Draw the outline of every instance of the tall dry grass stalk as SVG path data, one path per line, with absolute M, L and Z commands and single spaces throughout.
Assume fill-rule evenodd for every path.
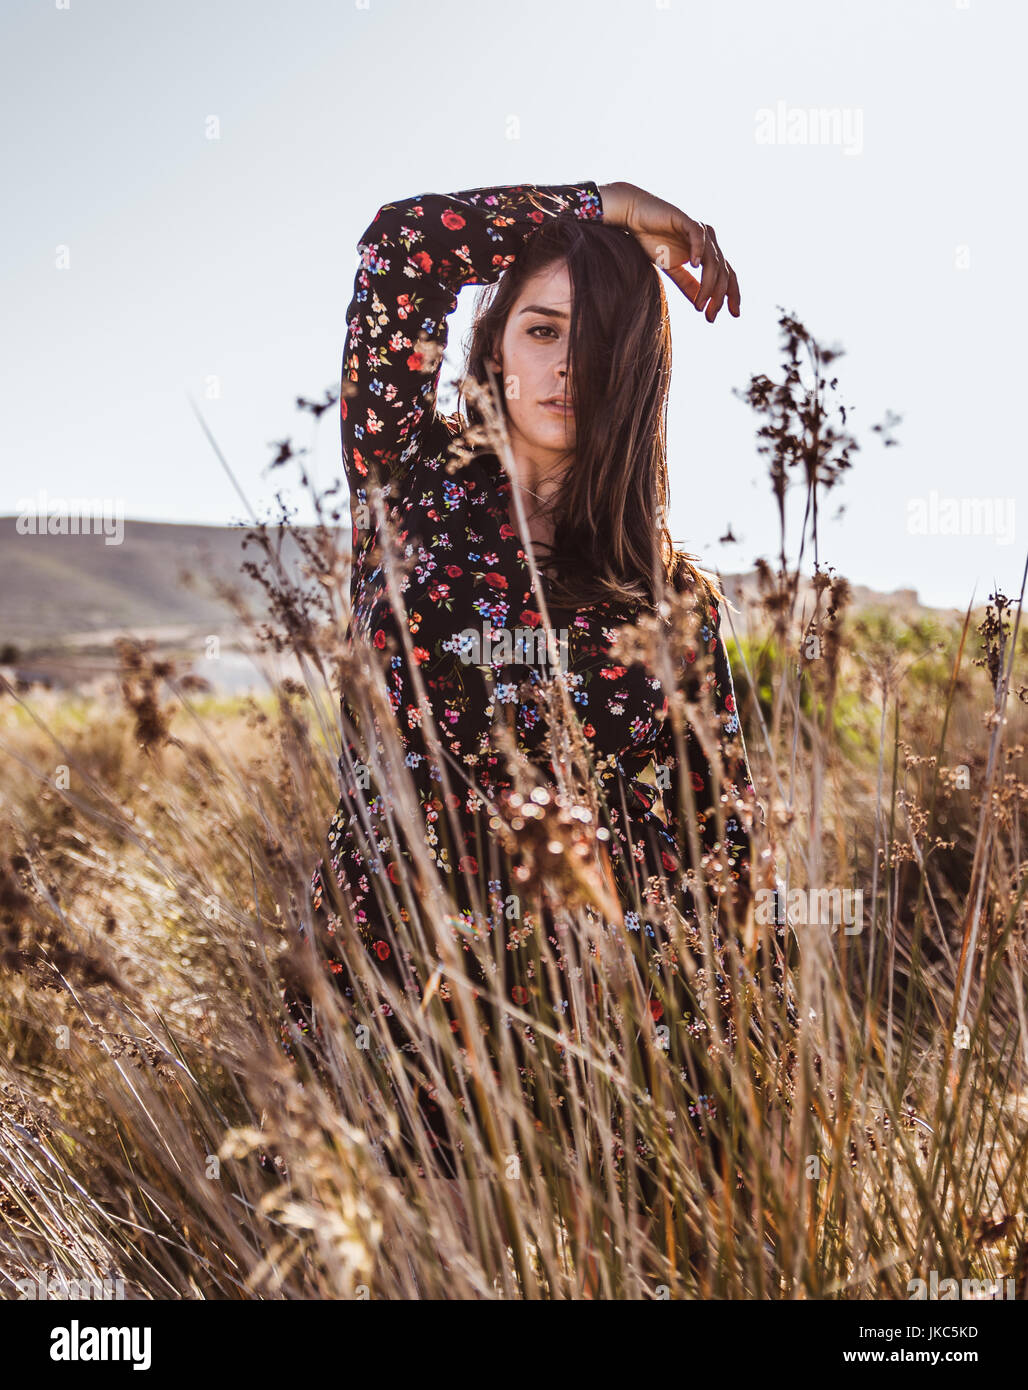
M 374 655 L 348 634 L 348 563 L 332 493 L 317 496 L 318 525 L 294 532 L 303 568 L 287 567 L 277 528 L 256 524 L 250 535 L 272 604 L 261 626 L 271 693 L 266 699 L 215 700 L 139 644 L 122 644 L 119 691 L 91 701 L 6 689 L 0 707 L 5 845 L 0 892 L 3 1010 L 0 1109 L 0 1277 L 8 1297 L 25 1278 L 122 1279 L 128 1298 L 818 1298 L 907 1297 L 913 1278 L 1028 1279 L 1024 862 L 1020 820 L 1025 798 L 1021 604 L 996 594 L 977 623 L 853 611 L 847 583 L 821 566 L 818 509 L 857 446 L 832 420 L 826 353 L 794 319 L 782 318 L 786 357 L 781 382 L 755 377 L 745 396 L 758 413 L 780 524 L 778 566 L 761 562 L 759 599 L 729 616 L 739 708 L 769 832 L 747 898 L 720 897 L 697 892 L 697 921 L 665 917 L 675 986 L 655 993 L 644 969 L 649 943 L 612 896 L 600 853 L 610 814 L 561 682 L 544 691 L 555 780 L 546 792 L 523 764 L 515 794 L 492 808 L 497 843 L 516 857 L 523 900 L 555 924 L 531 937 L 536 979 L 553 980 L 561 947 L 569 1018 L 472 986 L 470 961 L 498 977 L 497 905 L 468 883 L 479 912 L 463 915 L 426 842 L 395 880 L 380 875 L 381 903 L 429 985 L 423 996 L 389 995 L 341 900 L 326 931 L 310 905 L 309 879 L 339 794 L 340 692 L 382 742 L 368 752 L 397 830 L 419 814 Z M 461 1159 L 455 1182 L 437 1177 L 427 1137 L 409 1148 L 426 1076 Z M 644 622 L 623 635 L 624 652 L 669 659 Z M 793 477 L 807 493 L 799 542 L 786 535 Z M 383 559 L 398 603 L 402 568 L 381 515 Z M 703 709 L 675 700 L 672 718 L 709 739 Z M 848 893 L 860 906 L 848 921 L 807 918 Z M 786 926 L 765 909 L 777 875 L 791 916 Z M 501 1022 L 487 1048 L 475 1022 L 483 1008 Z M 301 1022 L 283 1008 L 283 989 L 310 1004 Z M 279 653 L 293 654 L 303 679 L 276 672 Z M 803 587 L 800 566 L 808 547 L 815 555 L 814 584 Z M 442 811 L 466 788 L 453 768 Z M 689 638 L 686 606 L 674 617 L 675 642 Z M 367 832 L 369 813 L 359 797 L 352 816 Z M 343 966 L 355 998 L 336 987 Z

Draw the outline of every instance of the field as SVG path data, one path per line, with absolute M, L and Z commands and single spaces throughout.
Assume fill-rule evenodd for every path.
M 903 1298 L 946 1279 L 970 1280 L 977 1297 L 1028 1297 L 1028 1020 L 1025 1003 L 1025 649 L 1019 599 L 999 595 L 967 614 L 931 612 L 906 599 L 879 602 L 819 566 L 766 562 L 736 595 L 729 646 L 740 712 L 771 849 L 760 884 L 785 883 L 788 923 L 776 922 L 758 894 L 730 926 L 724 989 L 716 988 L 705 910 L 694 941 L 678 937 L 688 1014 L 673 997 L 652 1008 L 617 937 L 597 929 L 605 899 L 588 840 L 598 812 L 570 775 L 566 790 L 592 811 L 577 872 L 568 853 L 539 867 L 533 890 L 565 911 L 576 996 L 576 1031 L 515 1008 L 496 1057 L 457 1046 L 446 1009 L 473 1018 L 462 955 L 491 948 L 456 931 L 442 887 L 420 875 L 395 890 L 421 929 L 415 951 L 440 955 L 436 992 L 406 1019 L 467 1161 L 459 1183 L 419 1175 L 416 1153 L 388 1171 L 380 1155 L 396 1137 L 395 1110 L 414 1106 L 412 1061 L 373 1011 L 355 1030 L 332 986 L 333 951 L 360 950 L 350 938 L 297 932 L 310 913 L 308 882 L 338 796 L 339 692 L 346 687 L 374 710 L 385 697 L 365 680 L 361 653 L 343 642 L 347 587 L 336 526 L 302 536 L 300 570 L 278 564 L 274 533 L 262 528 L 271 616 L 253 625 L 270 663 L 289 653 L 293 675 L 269 666 L 269 692 L 239 697 L 209 689 L 145 644 L 122 642 L 114 680 L 81 691 L 6 683 L 0 701 L 3 855 L 0 865 L 0 1276 L 7 1297 L 24 1279 L 122 1281 L 126 1298 Z M 812 525 L 839 458 L 823 428 L 813 452 L 794 451 Z M 323 1042 L 316 1057 L 284 1023 L 282 986 L 299 982 L 314 1002 Z M 537 1048 L 533 1095 L 510 1043 L 514 1032 Z M 549 838 L 572 833 L 557 798 L 540 814 Z M 775 500 L 792 480 L 780 452 L 768 461 Z M 541 1122 L 559 1106 L 567 1125 Z

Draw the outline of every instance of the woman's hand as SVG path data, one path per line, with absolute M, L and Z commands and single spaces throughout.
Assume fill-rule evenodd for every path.
M 740 316 L 741 300 L 738 282 L 734 271 L 721 252 L 712 226 L 697 222 L 672 204 L 630 183 L 619 183 L 599 186 L 604 221 L 630 229 L 650 257 L 682 291 L 698 311 L 706 307 L 706 320 L 712 323 L 727 298 L 729 312 L 736 317 Z M 687 262 L 703 270 L 698 281 L 686 268 Z

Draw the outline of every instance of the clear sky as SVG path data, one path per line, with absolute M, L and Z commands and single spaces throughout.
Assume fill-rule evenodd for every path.
M 634 181 L 713 225 L 742 285 L 743 317 L 707 324 L 669 283 L 675 356 L 670 419 L 673 535 L 728 573 L 774 552 L 778 534 L 767 481 L 754 447 L 754 416 L 731 390 L 778 366 L 777 305 L 796 313 L 820 339 L 846 349 L 837 372 L 862 448 L 839 495 L 847 511 L 824 528 L 824 558 L 853 581 L 885 589 L 915 586 L 926 603 L 960 606 L 999 585 L 1017 593 L 1028 539 L 1021 409 L 1025 291 L 1023 65 L 1028 23 L 1017 0 L 522 0 L 504 5 L 487 0 L 204 0 L 5 0 L 0 22 L 3 120 L 1 514 L 39 494 L 118 499 L 128 517 L 227 523 L 243 513 L 188 405 L 192 394 L 254 503 L 267 502 L 283 475 L 265 473 L 273 440 L 311 435 L 293 403 L 337 383 L 359 235 L 385 200 L 511 182 Z M 947 497 L 977 503 L 980 534 L 911 534 L 911 506 L 922 498 L 929 526 Z M 768 140 L 813 109 L 841 113 L 833 142 Z M 327 411 L 314 435 L 316 474 L 326 481 L 339 470 L 338 416 Z M 883 450 L 868 429 L 889 407 L 904 416 L 897 449 Z M 465 293 L 450 334 L 459 350 L 471 306 Z M 729 521 L 741 545 L 717 544 Z

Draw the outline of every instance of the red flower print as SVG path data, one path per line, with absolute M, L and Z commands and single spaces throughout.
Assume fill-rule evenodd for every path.
M 505 589 L 508 587 L 508 581 L 505 575 L 498 572 L 489 572 L 485 574 L 485 582 L 494 588 Z
M 618 679 L 626 674 L 627 668 L 623 666 L 616 666 L 602 668 L 600 673 L 602 677 L 609 680 Z
M 657 1022 L 664 1015 L 664 1007 L 661 1001 L 657 999 L 651 999 L 649 1007 L 652 1018 Z
M 467 855 L 460 858 L 458 865 L 458 871 L 462 873 L 471 873 L 473 874 L 478 872 L 478 863 L 474 856 Z
M 705 786 L 705 782 L 703 777 L 700 773 L 693 771 L 691 774 L 691 783 L 692 787 L 695 792 L 702 792 Z
M 385 645 L 385 634 L 382 629 L 378 629 L 375 633 L 373 639 L 374 645 L 380 650 L 384 649 Z
M 503 539 L 513 539 L 516 535 L 514 528 L 508 523 L 502 523 L 500 529 L 500 534 Z
M 696 653 L 694 649 L 690 648 L 685 651 L 684 655 L 687 662 L 691 663 L 696 660 Z
M 726 709 L 729 713 L 734 713 L 736 708 L 735 700 L 733 694 L 728 694 L 725 698 L 724 704 Z
M 539 625 L 542 620 L 541 615 L 538 611 L 525 609 L 520 616 L 520 622 L 528 625 L 533 628 Z
M 413 658 L 418 665 L 423 664 L 430 659 L 430 653 L 422 647 L 417 646 L 413 648 Z
M 407 367 L 412 371 L 422 371 L 424 367 L 424 360 L 421 352 L 414 352 L 407 357 Z
M 442 215 L 441 220 L 444 226 L 448 229 L 453 231 L 458 230 L 466 225 L 465 219 L 459 214 L 451 210 L 446 210 Z
M 513 1001 L 518 1005 L 522 1005 L 526 1003 L 528 999 L 528 990 L 523 986 L 517 985 L 512 988 L 511 992 Z
M 412 258 L 414 262 L 423 273 L 430 273 L 433 268 L 433 264 L 431 256 L 426 251 L 422 250 L 415 253 Z
M 460 577 L 464 572 L 460 566 L 453 564 L 446 566 L 445 572 L 449 578 L 455 578 Z
M 398 883 L 396 862 L 390 862 L 387 867 L 387 875 L 389 879 L 394 885 Z
M 536 222 L 542 222 L 544 215 L 545 214 L 541 211 L 537 209 L 529 212 L 527 217 Z
M 391 949 L 388 943 L 383 940 L 376 940 L 372 948 L 380 961 L 385 961 L 391 954 Z
M 596 730 L 590 721 L 583 726 L 583 731 L 587 738 L 594 738 L 596 734 Z
M 663 867 L 667 872 L 673 872 L 679 867 L 678 860 L 666 850 L 661 850 L 661 859 Z

